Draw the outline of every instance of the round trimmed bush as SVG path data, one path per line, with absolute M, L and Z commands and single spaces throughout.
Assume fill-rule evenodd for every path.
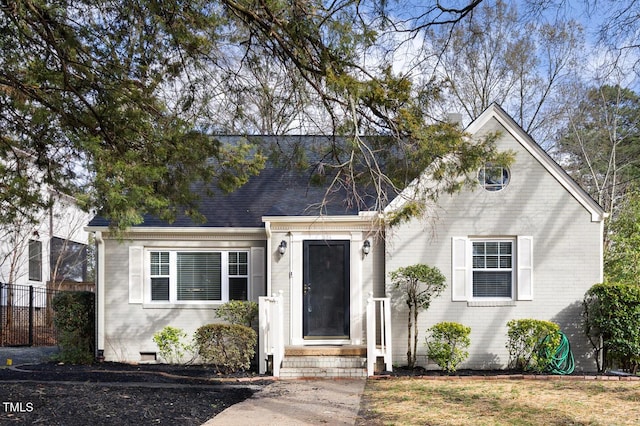
M 198 328 L 195 334 L 195 343 L 197 352 L 203 362 L 207 364 L 212 364 L 221 372 L 226 374 L 249 369 L 255 352 L 254 348 L 257 342 L 257 335 L 255 331 L 249 327 L 238 324 L 224 324 L 208 324 Z
M 436 363 L 442 369 L 450 373 L 455 372 L 459 364 L 466 360 L 469 354 L 467 350 L 470 344 L 470 334 L 471 328 L 455 322 L 442 322 L 435 325 L 428 330 L 430 337 L 426 339 L 427 353 L 428 358 Z

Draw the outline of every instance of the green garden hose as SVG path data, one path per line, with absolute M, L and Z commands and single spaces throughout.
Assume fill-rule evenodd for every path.
M 575 363 L 569 341 L 565 334 L 559 331 L 560 337 L 560 342 L 558 346 L 555 350 L 555 353 L 551 354 L 549 350 L 542 349 L 539 355 L 545 359 L 549 359 L 550 361 L 546 370 L 552 374 L 567 375 L 573 373 L 575 367 Z M 549 334 L 543 341 L 545 341 L 550 338 Z M 546 345 L 542 345 L 543 349 Z

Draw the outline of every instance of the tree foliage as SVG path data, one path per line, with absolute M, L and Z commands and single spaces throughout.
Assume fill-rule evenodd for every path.
M 52 300 L 52 307 L 55 312 L 54 319 L 54 324 L 59 336 L 59 344 L 61 351 L 58 357 L 60 361 L 75 363 L 90 363 L 94 360 L 95 338 L 94 334 L 95 316 L 95 294 L 87 291 L 77 292 L 67 292 L 57 293 Z
M 96 208 L 116 226 L 123 228 L 141 221 L 142 215 L 149 212 L 171 221 L 181 209 L 196 217 L 197 196 L 191 189 L 192 182 L 222 181 L 224 190 L 232 190 L 261 169 L 265 158 L 256 144 L 222 145 L 210 133 L 234 130 L 287 132 L 302 125 L 346 138 L 330 139 L 313 166 L 316 173 L 325 174 L 336 187 L 349 189 L 353 202 L 362 201 L 355 182 L 366 182 L 383 206 L 395 187 L 415 177 L 414 168 L 436 163 L 434 178 L 445 173 L 463 177 L 495 152 L 490 142 L 465 140 L 459 129 L 427 119 L 425 107 L 434 97 L 430 90 L 416 88 L 410 75 L 397 72 L 384 52 L 432 25 L 450 25 L 466 17 L 481 1 L 423 4 L 409 20 L 396 15 L 398 2 L 294 0 L 288 2 L 240 0 L 152 1 L 72 0 L 67 2 L 18 0 L 0 4 L 0 50 L 0 158 L 7 162 L 2 178 L 16 196 L 2 198 L 7 206 L 24 210 L 42 200 L 36 189 L 46 183 L 57 189 L 82 194 L 87 206 Z M 38 179 L 26 179 L 23 151 L 39 172 Z M 385 167 L 392 162 L 409 166 L 411 174 L 399 167 L 402 176 L 389 175 Z M 386 141 L 373 147 L 367 143 L 361 134 L 386 135 Z
M 437 267 L 432 267 L 422 264 L 416 264 L 405 267 L 401 267 L 390 273 L 391 282 L 394 289 L 400 293 L 400 298 L 404 299 L 408 309 L 407 336 L 407 361 L 409 369 L 415 366 L 417 357 L 418 327 L 418 315 L 421 310 L 428 310 L 433 299 L 441 294 L 446 287 L 446 281 L 444 276 Z
M 510 113 L 525 131 L 533 135 L 540 136 L 539 140 L 544 141 L 548 133 L 558 121 L 559 89 L 575 79 L 577 60 L 583 37 L 581 25 L 570 19 L 558 19 L 554 22 L 541 22 L 524 18 L 515 3 L 498 0 L 484 1 L 468 19 L 461 22 L 450 31 L 444 27 L 434 28 L 426 50 L 438 61 L 435 71 L 436 78 L 443 82 L 441 101 L 447 109 L 463 112 L 468 120 L 476 119 L 491 103 L 497 103 Z M 424 65 L 425 72 L 430 73 L 433 61 L 427 61 Z
M 621 282 L 640 285 L 640 194 L 636 190 L 629 192 L 620 206 L 620 210 L 615 217 L 611 219 L 608 229 L 609 233 L 607 249 L 604 254 L 604 269 L 606 280 L 613 282 Z
M 584 98 L 576 107 L 570 115 L 568 125 L 561 133 L 558 143 L 558 147 L 565 157 L 564 161 L 570 174 L 613 217 L 616 213 L 616 206 L 625 195 L 633 183 L 640 175 L 640 165 L 636 162 L 640 151 L 639 139 L 640 135 L 640 97 L 632 90 L 618 86 L 603 85 L 589 89 Z
M 583 303 L 583 312 L 585 333 L 590 340 L 595 350 L 595 356 L 599 372 L 606 368 L 617 367 L 625 368 L 635 373 L 640 363 L 640 286 L 636 284 L 616 283 L 601 283 L 591 287 L 585 295 Z M 604 355 L 604 362 L 600 364 L 600 353 Z

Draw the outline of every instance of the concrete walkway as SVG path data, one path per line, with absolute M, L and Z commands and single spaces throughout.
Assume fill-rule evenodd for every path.
M 365 379 L 343 380 L 327 380 L 282 380 L 276 381 L 246 400 L 228 408 L 204 424 L 204 426 L 229 425 L 276 425 L 280 426 L 293 425 L 316 425 L 320 424 L 343 425 L 354 425 L 359 411 L 361 397 L 364 391 Z

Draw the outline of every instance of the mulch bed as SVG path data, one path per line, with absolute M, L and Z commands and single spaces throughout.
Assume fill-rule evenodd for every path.
M 115 363 L 103 363 L 91 365 L 67 365 L 52 363 L 39 364 L 0 369 L 0 424 L 87 425 L 200 425 L 228 407 L 249 398 L 252 394 L 271 382 L 270 378 L 246 374 L 233 377 L 219 375 L 213 368 L 202 366 L 135 365 Z

